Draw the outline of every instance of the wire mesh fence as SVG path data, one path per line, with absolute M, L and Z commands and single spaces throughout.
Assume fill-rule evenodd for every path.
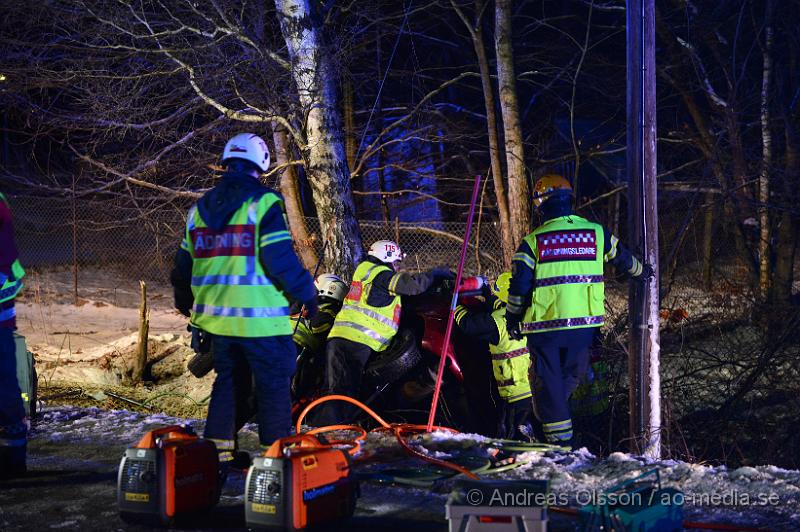
M 22 262 L 28 269 L 37 270 L 68 268 L 75 271 L 79 290 L 83 271 L 104 270 L 135 283 L 139 280 L 162 281 L 168 279 L 174 256 L 183 234 L 189 203 L 172 203 L 151 209 L 132 206 L 109 205 L 99 201 L 50 198 L 12 197 L 16 236 Z M 413 270 L 423 270 L 439 265 L 455 265 L 459 258 L 466 224 L 462 222 L 389 222 L 362 220 L 359 224 L 365 245 L 380 239 L 396 240 L 407 255 L 404 267 Z M 498 228 L 492 221 L 473 226 L 465 270 L 473 274 L 496 275 L 502 270 L 502 250 Z M 319 219 L 307 217 L 304 221 L 310 237 L 308 242 L 297 242 L 297 246 L 312 245 L 319 254 L 322 250 Z
M 780 462 L 793 465 L 800 439 L 781 431 L 781 442 L 763 441 L 758 430 L 744 443 L 737 428 L 742 425 L 782 426 L 789 408 L 797 406 L 800 351 L 796 332 L 783 328 L 776 333 L 753 325 L 754 298 L 745 262 L 737 255 L 730 229 L 717 217 L 721 209 L 686 195 L 664 195 L 659 199 L 662 285 L 661 361 L 662 393 L 665 407 L 664 440 L 676 457 L 692 453 L 698 458 L 740 452 L 752 457 L 786 455 Z M 128 304 L 135 307 L 138 279 L 167 284 L 173 258 L 184 229 L 188 201 L 145 206 L 128 204 L 116 205 L 90 199 L 16 197 L 11 198 L 16 234 L 22 262 L 31 272 L 61 270 L 61 276 L 74 282 L 57 284 L 56 290 L 76 290 L 79 295 L 98 293 L 98 288 L 114 291 L 113 304 L 118 301 L 116 288 L 127 288 L 132 295 Z M 457 265 L 465 229 L 465 222 L 412 222 L 361 220 L 359 224 L 365 245 L 379 239 L 397 240 L 407 255 L 405 269 L 422 270 L 438 265 Z M 627 402 L 626 365 L 627 284 L 609 271 L 607 277 L 607 320 L 603 356 L 609 365 L 611 378 L 610 398 L 618 413 L 625 411 Z M 503 251 L 498 227 L 487 215 L 472 229 L 466 264 L 466 274 L 484 274 L 492 278 L 502 270 Z M 602 223 L 620 236 L 627 232 L 623 203 L 611 199 L 594 203 L 581 211 L 587 217 Z M 296 245 L 313 245 L 319 254 L 323 247 L 317 218 L 305 218 L 310 240 Z M 718 448 L 705 450 L 700 443 L 714 433 Z M 613 447 L 611 423 L 605 430 Z M 167 293 L 162 303 L 169 306 L 171 299 Z M 787 321 L 796 324 L 797 316 L 787 316 Z M 711 217 L 706 216 L 708 208 L 715 208 Z

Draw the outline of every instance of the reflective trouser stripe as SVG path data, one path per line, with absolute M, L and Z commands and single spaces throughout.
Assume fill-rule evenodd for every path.
M 383 337 L 379 334 L 369 328 L 353 322 L 336 321 L 335 328 L 349 328 L 359 332 L 376 341 L 382 346 L 388 345 L 391 340 Z
M 26 438 L 16 438 L 12 439 L 8 438 L 0 438 L 0 447 L 20 447 L 25 445 L 27 440 Z
M 398 324 L 391 319 L 385 317 L 376 312 L 359 306 L 347 304 L 343 306 L 342 311 L 355 311 L 360 313 L 391 328 L 396 332 L 398 328 Z
M 545 436 L 548 442 L 555 443 L 568 441 L 572 438 L 573 432 L 572 423 L 571 419 L 566 419 L 568 420 L 550 423 L 544 423 L 543 426 Z
M 269 286 L 273 283 L 265 276 L 255 274 L 253 275 L 219 275 L 193 276 L 191 282 L 192 286 L 223 285 L 238 285 L 261 286 Z
M 289 311 L 287 307 L 273 307 L 251 308 L 214 306 L 210 305 L 196 304 L 193 309 L 195 313 L 221 317 L 254 318 L 267 318 L 285 316 L 289 316 Z
M 547 329 L 593 326 L 598 326 L 604 324 L 604 316 L 590 316 L 586 317 L 580 317 L 560 319 L 537 322 L 525 322 L 521 324 L 522 332 L 528 332 L 541 331 Z

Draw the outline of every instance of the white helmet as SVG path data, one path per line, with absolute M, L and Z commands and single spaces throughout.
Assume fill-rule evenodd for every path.
M 386 240 L 379 240 L 372 244 L 368 252 L 369 255 L 374 257 L 385 263 L 393 263 L 404 259 L 405 255 L 398 244 L 392 241 Z
M 270 155 L 265 141 L 260 137 L 254 134 L 248 133 L 242 133 L 236 135 L 229 140 L 225 146 L 222 158 L 223 164 L 227 159 L 236 158 L 243 159 L 251 162 L 258 166 L 262 172 L 266 172 L 270 164 Z
M 323 274 L 316 277 L 315 284 L 319 296 L 329 297 L 338 301 L 342 302 L 346 296 L 349 290 L 348 285 L 339 277 L 333 274 Z

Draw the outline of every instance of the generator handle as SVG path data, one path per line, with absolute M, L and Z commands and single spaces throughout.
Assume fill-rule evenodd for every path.
M 291 445 L 296 445 L 302 449 L 323 449 L 330 448 L 333 446 L 322 444 L 315 436 L 307 434 L 298 434 L 300 435 L 290 436 L 276 440 L 264 454 L 263 456 L 267 457 L 278 458 L 284 456 Z
M 175 432 L 181 433 L 187 435 L 193 435 L 194 431 L 190 427 L 183 425 L 171 425 L 169 426 L 161 427 L 148 432 L 139 442 L 136 447 L 139 448 L 158 448 L 159 440 L 164 435 Z

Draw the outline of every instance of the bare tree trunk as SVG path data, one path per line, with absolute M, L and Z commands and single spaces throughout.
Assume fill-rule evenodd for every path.
M 702 268 L 703 286 L 706 291 L 710 291 L 712 287 L 713 253 L 714 220 L 715 209 L 714 200 L 714 194 L 708 192 L 705 196 L 706 209 L 705 211 L 702 250 Z
M 772 141 L 770 129 L 770 117 L 769 106 L 771 87 L 770 81 L 772 67 L 771 52 L 773 37 L 773 29 L 771 23 L 772 0 L 767 0 L 765 18 L 765 42 L 762 50 L 763 62 L 761 100 L 762 159 L 759 180 L 759 190 L 758 194 L 760 234 L 759 243 L 759 296 L 762 302 L 766 302 L 769 296 L 770 274 L 770 254 L 771 250 L 770 241 L 771 236 L 769 211 L 770 187 L 770 175 L 772 155 Z
M 363 254 L 360 231 L 355 216 L 355 211 L 342 134 L 342 127 L 337 104 L 335 74 L 333 66 L 323 50 L 320 34 L 312 19 L 310 0 L 275 0 L 282 33 L 286 42 L 300 103 L 304 111 L 306 144 L 303 150 L 307 172 L 320 222 L 322 239 L 326 241 L 325 266 L 327 270 L 351 278 L 355 263 Z
M 475 0 L 475 6 L 476 20 L 474 24 L 470 22 L 460 8 L 451 0 L 451 4 L 469 32 L 473 43 L 477 58 L 481 80 L 487 121 L 487 131 L 489 143 L 490 159 L 494 190 L 497 201 L 497 205 L 503 251 L 503 265 L 505 269 L 510 268 L 511 258 L 515 250 L 510 224 L 509 208 L 503 178 L 503 171 L 500 156 L 497 124 L 496 107 L 489 65 L 480 19 L 484 10 L 485 0 Z
M 791 302 L 795 257 L 799 239 L 797 219 L 797 214 L 792 210 L 797 206 L 794 200 L 797 196 L 796 188 L 800 182 L 800 148 L 794 128 L 790 122 L 791 117 L 786 115 L 785 138 L 786 145 L 783 198 L 785 207 L 782 212 L 778 228 L 775 263 L 775 269 L 771 291 L 771 301 L 778 306 L 788 306 Z
M 294 166 L 286 164 L 291 160 L 289 146 L 288 132 L 280 125 L 272 123 L 273 139 L 275 147 L 275 158 L 278 165 L 286 165 L 280 179 L 280 191 L 283 196 L 290 230 L 297 250 L 304 266 L 311 271 L 315 266 L 317 259 L 312 240 L 308 231 L 300 199 L 296 170 Z
M 522 240 L 530 231 L 530 194 L 525 171 L 523 137 L 519 114 L 518 98 L 515 83 L 516 78 L 513 58 L 512 35 L 512 19 L 513 0 L 496 0 L 495 21 L 495 44 L 500 104 L 503 120 L 507 171 L 508 175 L 508 208 L 510 215 L 509 221 L 513 248 L 517 248 Z
M 343 107 L 344 121 L 345 149 L 347 162 L 350 169 L 354 168 L 357 154 L 357 142 L 355 134 L 354 103 L 353 87 L 352 82 L 349 77 L 345 76 L 342 84 L 343 88 Z

